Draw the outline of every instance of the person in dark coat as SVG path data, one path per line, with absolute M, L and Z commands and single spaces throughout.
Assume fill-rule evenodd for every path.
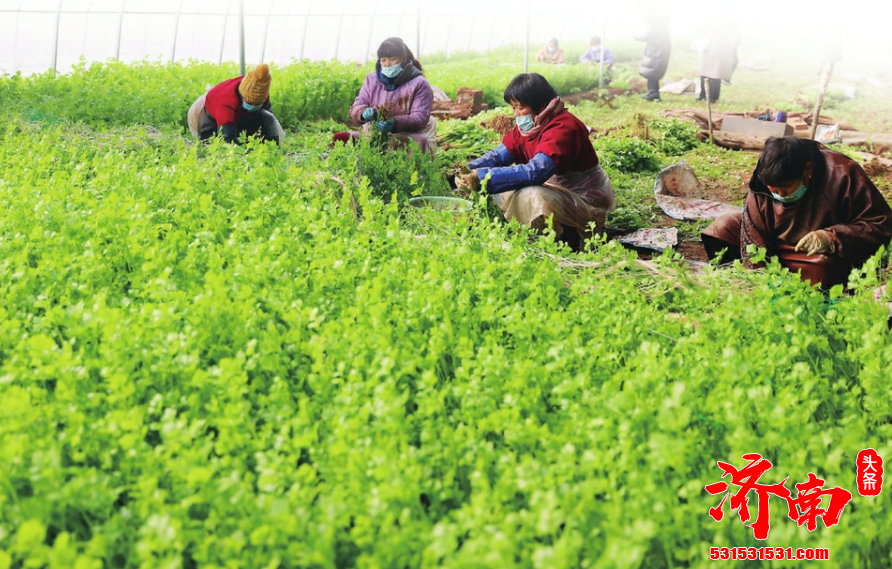
M 760 268 L 764 263 L 753 262 L 747 248 L 751 244 L 765 249 L 768 256 L 778 256 L 785 267 L 785 256 L 797 252 L 810 256 L 824 256 L 811 262 L 825 266 L 825 273 L 818 278 L 824 284 L 845 284 L 850 271 L 875 254 L 879 247 L 888 244 L 892 235 L 892 209 L 856 161 L 814 141 L 790 137 L 769 137 L 751 178 L 743 212 L 720 217 L 703 232 L 702 239 L 709 258 L 714 258 L 722 249 L 726 249 L 726 259 L 740 258 L 747 268 Z
M 671 49 L 668 27 L 664 17 L 652 15 L 646 19 L 644 31 L 634 35 L 636 40 L 646 42 L 644 53 L 638 73 L 647 80 L 648 92 L 642 97 L 648 100 L 660 101 L 659 82 L 665 74 L 668 66 Z

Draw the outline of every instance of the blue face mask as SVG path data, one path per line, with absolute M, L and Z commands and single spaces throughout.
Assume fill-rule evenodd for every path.
M 557 50 L 557 48 L 553 47 L 548 47 L 547 50 L 550 53 L 555 53 Z
M 391 79 L 396 78 L 403 70 L 402 64 L 397 64 L 392 66 L 386 67 L 382 66 L 381 69 L 382 74 Z
M 800 201 L 804 196 L 808 188 L 804 185 L 800 184 L 799 188 L 791 194 L 787 196 L 782 196 L 773 192 L 771 192 L 772 197 L 778 201 L 785 204 L 794 203 Z
M 252 105 L 248 103 L 243 101 L 242 104 L 242 108 L 246 110 L 246 111 L 253 112 L 260 110 L 262 108 L 263 104 Z
M 524 132 L 529 130 L 533 128 L 535 124 L 532 114 L 517 116 L 515 120 L 519 129 Z

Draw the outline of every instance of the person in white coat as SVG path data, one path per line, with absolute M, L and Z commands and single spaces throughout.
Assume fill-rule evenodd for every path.
M 737 48 L 740 42 L 739 32 L 735 23 L 731 20 L 726 20 L 716 26 L 706 35 L 697 42 L 700 53 L 700 64 L 701 88 L 698 100 L 706 100 L 706 87 L 708 82 L 710 97 L 710 102 L 715 103 L 719 98 L 722 81 L 729 82 L 737 65 Z

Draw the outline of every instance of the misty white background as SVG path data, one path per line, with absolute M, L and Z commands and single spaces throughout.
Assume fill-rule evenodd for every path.
M 244 0 L 247 65 L 264 61 L 285 64 L 300 58 L 370 62 L 378 43 L 389 36 L 400 36 L 420 56 L 441 51 L 484 50 L 525 41 L 529 20 L 531 43 L 540 44 L 552 36 L 564 41 L 586 40 L 593 35 L 604 35 L 605 42 L 630 39 L 642 23 L 643 13 L 657 11 L 667 18 L 676 47 L 704 32 L 718 19 L 729 16 L 739 24 L 742 38 L 741 59 L 760 57 L 801 61 L 805 67 L 819 67 L 824 45 L 837 42 L 842 48 L 843 66 L 882 77 L 892 76 L 892 34 L 889 27 L 889 5 L 870 2 L 829 4 L 786 0 L 690 0 L 589 2 L 506 0 L 374 0 Z M 120 60 L 169 60 L 239 61 L 239 0 L 0 0 L 0 73 L 36 73 L 50 69 L 56 52 L 58 69 L 64 73 L 83 56 L 89 61 L 102 61 L 119 55 Z M 58 48 L 53 50 L 58 12 Z

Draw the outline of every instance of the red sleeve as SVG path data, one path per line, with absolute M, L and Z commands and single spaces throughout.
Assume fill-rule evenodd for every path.
M 555 163 L 559 171 L 578 170 L 575 166 L 581 151 L 581 147 L 579 137 L 572 125 L 565 122 L 555 120 L 554 126 L 547 128 L 540 134 L 536 153 L 542 153 L 550 157 Z
M 524 164 L 528 162 L 519 143 L 519 138 L 517 133 L 518 129 L 515 125 L 514 129 L 504 136 L 501 143 L 504 144 L 511 154 L 515 164 Z
M 219 128 L 227 124 L 236 124 L 241 113 L 241 104 L 237 93 L 237 89 L 243 77 L 238 77 L 223 82 L 214 87 L 207 93 L 205 101 L 205 107 L 210 116 L 214 118 Z

